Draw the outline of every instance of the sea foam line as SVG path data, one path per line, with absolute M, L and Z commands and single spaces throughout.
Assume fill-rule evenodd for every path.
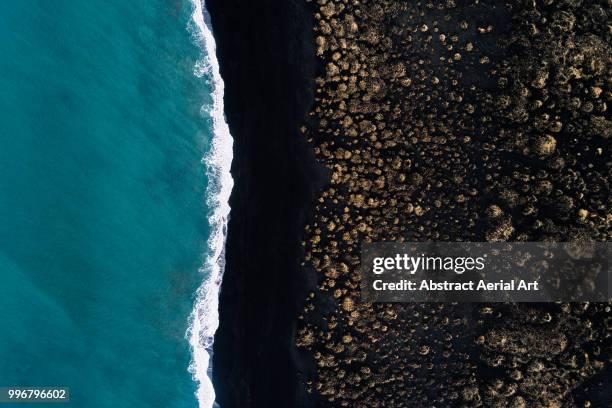
M 233 154 L 233 141 L 224 114 L 224 83 L 220 74 L 215 41 L 212 31 L 207 23 L 210 19 L 204 6 L 204 0 L 191 0 L 194 8 L 191 18 L 190 30 L 195 39 L 204 52 L 204 56 L 196 65 L 194 73 L 200 78 L 208 78 L 212 91 L 212 104 L 208 109 L 202 108 L 212 119 L 212 140 L 210 150 L 203 159 L 208 177 L 208 184 L 206 190 L 206 203 L 210 211 L 209 219 L 210 233 L 208 240 L 208 251 L 200 272 L 205 278 L 197 291 L 193 310 L 191 314 L 187 333 L 192 355 L 189 370 L 198 385 L 197 394 L 199 408 L 209 408 L 216 406 L 214 390 L 211 379 L 212 370 L 210 360 L 214 336 L 219 324 L 218 308 L 219 294 L 225 260 L 224 248 L 230 207 L 228 202 L 233 185 L 233 180 L 230 171 Z

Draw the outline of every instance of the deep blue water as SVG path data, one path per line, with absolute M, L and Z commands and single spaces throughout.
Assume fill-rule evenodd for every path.
M 205 170 L 201 162 L 210 141 L 207 119 L 199 111 L 209 98 L 206 82 L 193 76 L 194 64 L 202 52 L 194 43 L 187 28 L 192 7 L 188 0 L 28 0 L 0 1 L 0 386 L 70 386 L 73 407 L 196 407 L 195 385 L 187 369 L 191 358 L 185 335 L 194 293 L 201 279 L 198 273 L 206 243 Z

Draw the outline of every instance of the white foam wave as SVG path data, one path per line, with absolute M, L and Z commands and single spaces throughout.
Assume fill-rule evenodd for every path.
M 194 74 L 201 78 L 207 78 L 212 89 L 212 104 L 201 108 L 204 114 L 212 118 L 212 140 L 209 152 L 203 159 L 208 175 L 208 182 L 206 194 L 206 203 L 210 211 L 209 219 L 210 231 L 208 242 L 208 250 L 200 272 L 205 278 L 197 291 L 193 310 L 191 314 L 187 336 L 191 347 L 192 357 L 189 369 L 198 385 L 197 396 L 200 408 L 210 408 L 215 406 L 215 394 L 211 380 L 210 358 L 215 333 L 218 327 L 218 300 L 225 259 L 225 247 L 227 223 L 230 210 L 228 201 L 233 185 L 230 169 L 233 153 L 233 141 L 224 114 L 224 83 L 220 75 L 213 34 L 207 23 L 209 19 L 202 0 L 191 0 L 194 8 L 190 28 L 192 35 L 204 52 L 204 57 L 195 65 Z

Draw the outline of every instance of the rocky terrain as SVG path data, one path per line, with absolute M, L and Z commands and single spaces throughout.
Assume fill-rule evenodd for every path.
M 377 241 L 553 241 L 584 240 L 609 241 L 612 223 L 610 185 L 612 162 L 610 154 L 611 125 L 607 105 L 610 99 L 611 26 L 609 1 L 564 0 L 482 1 L 319 0 L 309 3 L 313 16 L 315 53 L 320 67 L 315 83 L 314 104 L 299 131 L 312 145 L 318 162 L 329 170 L 328 184 L 320 192 L 305 231 L 302 276 L 314 269 L 318 284 L 306 298 L 297 320 L 296 345 L 317 370 L 303 370 L 301 382 L 320 406 L 377 407 L 423 407 L 470 406 L 521 407 L 609 406 L 612 402 L 610 356 L 612 317 L 609 304 L 369 304 L 359 301 L 359 260 L 361 243 Z

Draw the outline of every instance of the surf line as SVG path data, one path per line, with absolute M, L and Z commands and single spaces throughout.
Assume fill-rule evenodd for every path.
M 220 73 L 215 41 L 210 24 L 210 19 L 203 0 L 191 0 L 193 8 L 189 27 L 194 39 L 201 48 L 204 55 L 196 64 L 194 74 L 199 78 L 206 78 L 211 88 L 212 105 L 202 108 L 203 114 L 209 115 L 212 120 L 211 130 L 212 138 L 209 151 L 202 160 L 206 168 L 208 183 L 206 190 L 206 204 L 209 209 L 209 216 L 208 220 L 210 228 L 205 259 L 200 271 L 204 280 L 198 288 L 186 335 L 190 345 L 192 355 L 189 370 L 197 384 L 197 400 L 200 408 L 219 407 L 215 402 L 215 394 L 211 378 L 212 371 L 211 360 L 214 336 L 219 324 L 218 308 L 220 287 L 225 264 L 225 246 L 230 209 L 228 201 L 234 184 L 230 171 L 233 154 L 233 141 L 224 114 L 224 83 Z

